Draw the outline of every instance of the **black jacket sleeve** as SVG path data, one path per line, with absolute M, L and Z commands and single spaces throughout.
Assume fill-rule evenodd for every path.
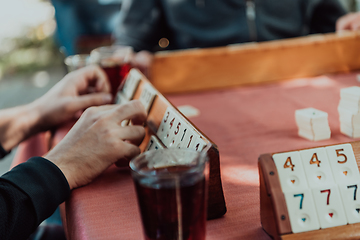
M 310 34 L 319 33 L 324 33 L 335 32 L 336 24 L 337 20 L 342 16 L 347 13 L 338 0 L 313 0 L 309 5 L 310 9 L 309 12 L 311 12 L 311 16 L 309 20 L 310 30 Z
M 70 189 L 67 180 L 59 168 L 51 162 L 41 157 L 35 157 L 30 159 L 25 163 L 19 165 L 3 175 L 0 179 L 0 239 L 18 239 L 16 240 L 26 239 L 36 228 L 41 222 L 52 214 L 60 203 L 62 203 L 70 195 Z

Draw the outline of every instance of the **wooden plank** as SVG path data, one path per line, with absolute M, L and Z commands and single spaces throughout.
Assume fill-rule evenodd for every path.
M 291 229 L 289 217 L 284 195 L 283 195 L 279 179 L 277 170 L 274 162 L 270 154 L 264 154 L 259 157 L 259 161 L 258 163 L 259 167 L 260 183 L 260 210 L 261 222 L 264 229 L 269 235 L 277 239 L 279 235 L 287 234 L 292 232 Z
M 258 43 L 239 44 L 223 47 L 162 52 L 156 54 L 151 69 L 151 80 L 156 89 L 163 93 L 177 93 L 234 87 L 245 85 L 277 81 L 294 78 L 315 76 L 328 73 L 345 72 L 360 69 L 360 59 L 357 55 L 360 51 L 360 32 L 345 32 L 340 34 L 336 33 L 315 35 L 290 39 Z
M 283 235 L 280 239 L 285 240 L 310 240 L 317 239 L 336 240 L 340 239 L 345 240 L 356 240 L 360 239 L 360 223 L 355 223 L 357 224 L 350 224 L 342 226 L 335 227 L 324 229 L 317 230 L 301 233 Z

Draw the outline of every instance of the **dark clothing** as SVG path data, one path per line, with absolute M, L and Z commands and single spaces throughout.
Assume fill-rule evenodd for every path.
M 60 203 L 62 203 L 70 194 L 70 189 L 67 180 L 59 168 L 51 162 L 41 157 L 35 157 L 30 159 L 25 163 L 19 165 L 3 175 L 0 179 L 0 239 L 17 239 L 15 240 L 27 239 L 31 233 L 35 231 L 39 224 L 53 213 Z
M 313 33 L 325 33 L 335 31 L 336 20 L 346 13 L 338 0 L 277 0 L 273 1 L 267 0 L 145 0 L 123 0 L 120 16 L 120 22 L 115 31 L 116 44 L 133 46 L 135 50 L 148 50 L 153 51 L 157 49 L 159 39 L 166 37 L 171 41 L 168 49 L 182 49 L 200 47 L 211 47 L 253 41 L 263 41 L 302 36 Z

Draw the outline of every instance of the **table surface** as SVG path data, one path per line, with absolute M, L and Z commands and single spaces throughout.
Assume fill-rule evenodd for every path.
M 216 91 L 177 95 L 167 97 L 175 106 L 190 105 L 200 110 L 200 115 L 189 119 L 219 147 L 222 183 L 228 211 L 222 218 L 207 221 L 207 230 L 206 239 L 210 240 L 227 239 L 271 239 L 261 227 L 260 218 L 259 180 L 257 164 L 259 154 L 294 150 L 339 143 L 356 141 L 340 133 L 339 116 L 337 110 L 340 98 L 340 88 L 359 85 L 355 73 L 327 75 L 313 78 L 295 79 L 272 84 L 252 86 Z M 134 189 L 129 170 L 110 167 L 107 171 L 87 186 L 73 190 L 71 197 L 66 201 L 66 214 L 67 228 L 69 239 L 142 239 L 142 228 Z M 311 107 L 327 112 L 331 132 L 331 139 L 322 141 L 314 142 L 301 138 L 297 134 L 297 127 L 294 116 L 295 110 Z

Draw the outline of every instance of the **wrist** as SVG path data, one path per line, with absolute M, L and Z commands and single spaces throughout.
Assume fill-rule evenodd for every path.
M 67 180 L 70 190 L 71 190 L 74 188 L 74 184 L 72 180 L 72 174 L 73 170 L 67 165 L 72 161 L 68 159 L 65 160 L 61 158 L 64 157 L 66 158 L 66 154 L 65 153 L 61 154 L 57 154 L 57 153 L 56 149 L 53 149 L 45 155 L 44 158 L 48 159 L 50 161 L 58 167 L 65 177 L 66 181 Z
M 1 112 L 2 118 L 0 121 L 0 143 L 5 151 L 9 152 L 13 148 L 21 142 L 37 132 L 35 128 L 38 118 L 36 113 L 30 103 L 27 105 L 21 106 L 9 109 L 6 109 Z
M 43 127 L 44 124 L 42 120 L 42 109 L 43 107 L 36 101 L 33 102 L 27 105 L 25 110 L 28 120 L 25 124 L 25 128 L 28 129 L 26 138 L 27 137 L 29 137 L 33 135 L 43 131 L 44 125 Z

